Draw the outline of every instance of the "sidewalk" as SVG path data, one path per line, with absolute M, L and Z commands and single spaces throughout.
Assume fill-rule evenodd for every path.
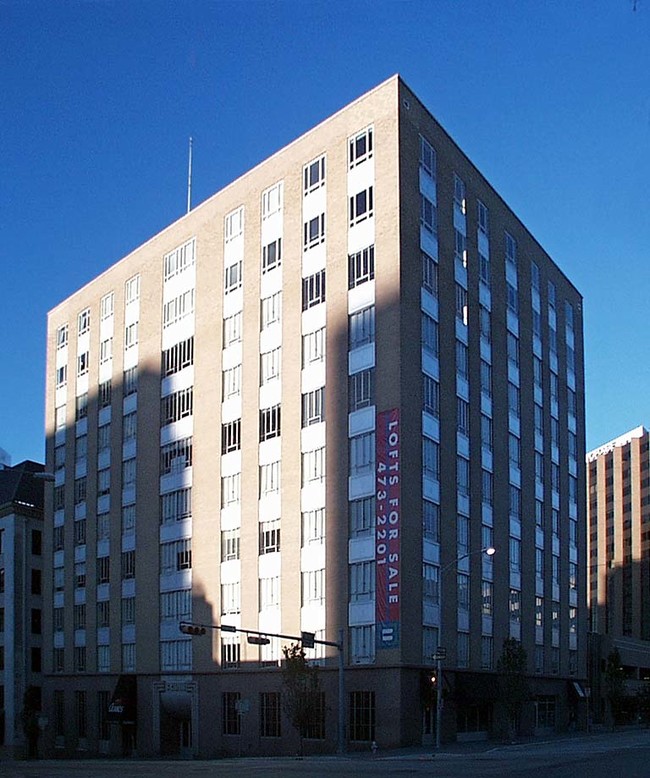
M 612 731 L 604 730 L 569 732 L 538 736 L 522 736 L 513 741 L 506 741 L 502 739 L 491 739 L 463 742 L 444 743 L 438 753 L 434 746 L 417 746 L 382 750 L 380 747 L 374 755 L 370 750 L 348 752 L 344 756 L 348 758 L 372 760 L 405 760 L 450 759 L 466 757 L 470 755 L 502 751 L 511 749 L 567 743 L 594 742 L 604 742 L 620 740 L 622 745 L 627 747 L 627 741 L 635 741 L 639 738 L 650 740 L 650 729 L 639 725 L 621 726 Z

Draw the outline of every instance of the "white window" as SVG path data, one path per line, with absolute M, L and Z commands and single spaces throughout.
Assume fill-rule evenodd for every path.
M 304 311 L 325 301 L 326 278 L 324 269 L 302 280 L 302 310 Z
M 221 615 L 241 613 L 241 582 L 232 582 L 230 583 L 225 583 L 221 585 Z
M 134 322 L 125 326 L 125 349 L 127 350 L 137 345 L 138 343 L 138 322 Z
M 160 594 L 160 612 L 161 620 L 172 621 L 188 620 L 191 619 L 192 608 L 191 589 L 181 589 L 172 591 L 164 592 Z M 135 599 L 129 598 L 122 601 L 124 603 Z
M 85 333 L 89 331 L 90 327 L 90 309 L 86 309 L 79 313 L 78 318 L 78 334 L 80 335 Z
M 437 357 L 438 355 L 438 322 L 433 318 L 424 312 L 422 315 L 422 327 L 421 338 L 422 348 Z
M 173 423 L 181 419 L 193 415 L 193 387 L 191 386 L 166 396 L 161 399 L 161 427 Z
M 324 361 L 325 357 L 325 346 L 326 344 L 325 331 L 324 327 L 314 332 L 308 333 L 302 336 L 302 367 L 305 368 L 311 364 Z
M 420 223 L 423 228 L 434 235 L 437 234 L 437 217 L 436 206 L 427 197 L 420 193 Z
M 280 519 L 276 519 L 266 522 L 259 523 L 259 555 L 263 555 L 269 553 L 280 552 L 280 542 L 281 532 Z
M 455 258 L 465 267 L 467 267 L 467 246 L 466 237 L 458 230 L 454 230 L 455 240 Z
M 241 393 L 241 365 L 237 365 L 232 368 L 228 369 L 223 372 L 223 384 L 222 395 L 224 401 L 232 397 L 239 396 Z
M 369 127 L 358 134 L 349 139 L 349 164 L 350 168 L 354 167 L 373 156 L 373 128 Z
M 479 200 L 477 203 L 477 210 L 478 230 L 487 235 L 489 235 L 489 212 L 487 207 Z
M 322 543 L 325 536 L 325 508 L 320 508 L 315 510 L 302 513 L 302 545 L 305 546 L 314 543 Z
M 374 279 L 375 272 L 374 251 L 374 244 L 364 249 L 348 256 L 348 288 L 351 289 L 367 281 Z
M 454 201 L 464 215 L 466 212 L 466 189 L 464 181 L 456 174 L 454 176 Z
M 350 601 L 353 602 L 373 600 L 375 596 L 375 588 L 376 578 L 374 561 L 367 561 L 349 565 L 349 572 L 350 584 L 349 588 L 350 594 Z
M 178 274 L 184 271 L 195 264 L 195 240 L 193 237 L 191 240 L 173 250 L 173 251 L 164 256 L 163 262 L 164 268 L 164 280 L 166 281 Z
M 222 477 L 221 482 L 221 494 L 222 498 L 221 502 L 223 508 L 234 504 L 239 504 L 241 499 L 241 473 L 236 473 L 232 475 Z
M 281 321 L 282 297 L 282 292 L 277 292 L 277 293 L 261 299 L 261 312 L 260 325 L 262 330 L 269 326 L 273 323 Z
M 375 464 L 375 432 L 370 432 L 358 436 L 352 437 L 349 442 L 350 450 L 350 475 L 353 476 L 368 474 L 374 472 Z
M 113 315 L 114 311 L 114 296 L 113 292 L 111 292 L 101 298 L 100 305 L 100 320 L 104 320 L 108 318 Z
M 140 276 L 137 274 L 125 282 L 125 299 L 126 305 L 136 302 L 140 296 Z
M 281 265 L 282 255 L 282 238 L 277 238 L 263 247 L 262 254 L 262 273 L 265 273 Z
M 435 441 L 425 436 L 422 442 L 422 458 L 423 474 L 435 480 L 439 480 L 440 470 L 440 465 L 439 444 Z
M 136 438 L 137 434 L 137 410 L 127 414 L 123 418 L 123 440 L 126 441 Z
M 325 599 L 325 569 L 302 572 L 301 583 L 302 594 L 301 603 L 303 607 L 316 604 L 322 604 Z
M 225 216 L 225 241 L 228 242 L 242 234 L 244 227 L 244 209 L 243 206 Z
M 222 455 L 232 452 L 240 450 L 241 446 L 241 419 L 222 424 L 222 436 L 221 451 Z
M 135 669 L 135 643 L 122 643 L 122 670 L 125 672 L 133 672 Z
M 223 530 L 221 533 L 221 561 L 236 560 L 240 558 L 240 529 L 238 528 L 228 530 Z
M 121 527 L 123 535 L 133 534 L 135 532 L 136 516 L 136 507 L 133 503 L 133 505 L 124 506 L 122 509 Z
M 68 340 L 68 325 L 66 324 L 58 328 L 56 332 L 56 346 L 58 350 L 67 346 Z
M 262 195 L 262 218 L 265 219 L 273 214 L 282 210 L 283 204 L 283 182 L 281 181 L 276 184 L 265 191 Z
M 259 578 L 259 603 L 260 611 L 269 608 L 278 607 L 280 603 L 280 579 L 279 576 Z
M 163 311 L 163 327 L 165 328 L 171 325 L 194 313 L 194 289 L 190 289 L 164 304 Z
M 281 346 L 270 351 L 260 354 L 260 385 L 264 385 L 273 380 L 280 377 L 281 369 Z
M 428 563 L 423 563 L 422 569 L 423 587 L 423 601 L 427 603 L 437 605 L 439 602 L 439 567 Z
M 160 666 L 162 672 L 169 671 L 184 671 L 192 669 L 192 641 L 187 639 L 183 640 L 169 640 L 161 641 L 160 646 Z
M 517 263 L 517 244 L 514 238 L 510 234 L 506 232 L 505 235 L 506 257 L 506 261 L 510 263 L 516 267 Z
M 317 216 L 304 223 L 304 250 L 311 248 L 325 241 L 325 214 L 323 213 Z
M 302 428 L 325 421 L 325 390 L 323 386 L 317 389 L 302 395 Z
M 325 155 L 305 165 L 304 170 L 304 194 L 307 194 L 325 185 Z
M 371 535 L 375 524 L 375 516 L 376 506 L 374 497 L 367 497 L 349 502 L 349 519 L 350 537 L 362 537 Z
M 164 543 L 160 544 L 160 570 L 161 574 L 168 574 L 177 572 L 183 570 L 188 570 L 192 568 L 192 562 L 191 539 L 187 538 Z
M 224 279 L 224 294 L 229 294 L 242 286 L 243 277 L 243 264 L 241 260 L 239 260 L 225 268 Z
M 312 483 L 319 483 L 325 481 L 325 469 L 326 467 L 325 446 L 318 449 L 302 453 L 301 461 L 302 477 L 302 487 Z
M 374 368 L 360 371 L 350 376 L 348 380 L 348 411 L 351 413 L 374 404 Z
M 192 466 L 193 440 L 191 436 L 186 438 L 176 440 L 161 447 L 161 458 L 160 465 L 161 475 L 180 472 L 184 469 Z
M 136 480 L 136 460 L 134 457 L 123 462 L 122 469 L 122 484 L 123 488 L 135 484 Z
M 455 287 L 456 293 L 456 318 L 461 322 L 466 325 L 468 324 L 468 291 L 460 284 L 456 283 Z
M 178 490 L 161 495 L 160 501 L 161 509 L 160 520 L 162 524 L 172 523 L 178 521 L 191 517 L 192 513 L 191 500 L 192 493 L 191 486 L 183 489 Z
M 79 377 L 87 374 L 89 369 L 89 352 L 87 351 L 80 354 L 77 359 L 77 376 Z
M 223 336 L 224 340 L 223 345 L 226 348 L 234 343 L 240 342 L 242 337 L 242 312 L 240 311 L 225 319 L 224 320 L 223 329 L 224 333 Z
M 259 413 L 259 438 L 260 442 L 280 436 L 281 432 L 281 408 L 279 404 L 269 408 L 261 409 Z
M 100 342 L 100 364 L 104 364 L 112 359 L 113 338 L 108 338 Z
M 436 152 L 428 141 L 420 135 L 419 137 L 419 157 L 420 169 L 433 179 L 436 177 Z
M 280 461 L 276 461 L 271 463 L 260 466 L 260 498 L 271 494 L 279 493 L 280 489 L 281 465 Z
M 349 221 L 351 227 L 374 215 L 374 199 L 373 186 L 367 188 L 349 198 Z
M 98 645 L 97 648 L 97 668 L 98 672 L 110 672 L 110 645 Z
M 67 364 L 57 368 L 56 371 L 56 387 L 59 388 L 65 386 L 67 382 Z
M 194 335 L 187 339 L 177 343 L 162 352 L 162 375 L 165 377 L 179 372 L 194 363 Z
M 349 654 L 352 664 L 369 664 L 375 661 L 375 625 L 366 625 L 362 626 L 350 627 L 349 633 L 350 637 Z
M 348 348 L 352 350 L 361 346 L 374 342 L 375 338 L 375 306 L 370 306 L 362 310 L 349 315 L 349 341 Z
M 111 432 L 111 427 L 110 422 L 99 427 L 98 428 L 98 452 L 110 448 L 111 442 L 110 438 Z
M 60 430 L 64 428 L 66 424 L 66 406 L 62 405 L 55 409 L 55 429 Z

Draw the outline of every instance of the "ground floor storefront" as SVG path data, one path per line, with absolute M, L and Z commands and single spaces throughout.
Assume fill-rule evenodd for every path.
M 48 676 L 43 693 L 45 725 L 39 749 L 44 757 L 67 757 L 90 755 L 192 758 L 333 753 L 341 749 L 348 751 L 430 745 L 435 744 L 437 684 L 432 682 L 431 668 L 346 667 L 343 680 L 335 667 L 320 667 L 317 701 L 301 734 L 292 725 L 286 705 L 282 671 L 276 666 L 247 671 L 242 670 L 180 676 L 126 675 Z M 442 743 L 508 736 L 507 718 L 496 673 L 444 672 L 442 690 L 444 703 L 441 724 Z M 522 704 L 517 731 L 527 735 L 586 728 L 586 701 L 582 684 L 570 678 L 529 678 L 530 695 Z M 342 679 L 344 688 L 342 700 L 338 697 Z

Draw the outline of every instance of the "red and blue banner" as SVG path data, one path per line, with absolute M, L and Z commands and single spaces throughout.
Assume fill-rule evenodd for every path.
M 376 517 L 375 540 L 376 580 L 376 648 L 398 648 L 400 635 L 401 567 L 401 554 L 400 443 L 400 426 L 399 407 L 377 414 L 376 433 Z

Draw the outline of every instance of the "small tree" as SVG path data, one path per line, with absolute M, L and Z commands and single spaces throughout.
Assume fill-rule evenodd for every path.
M 611 724 L 614 724 L 620 713 L 624 697 L 624 687 L 625 673 L 621 664 L 621 658 L 618 649 L 614 648 L 609 654 L 607 658 L 605 672 L 605 684 L 606 694 L 609 706 Z
M 521 712 L 524 702 L 530 698 L 530 689 L 526 675 L 527 669 L 527 654 L 520 641 L 513 638 L 507 638 L 503 644 L 502 653 L 497 663 L 497 670 L 500 675 L 499 680 L 500 696 L 507 713 L 508 721 L 508 735 L 511 739 L 519 732 Z
M 321 713 L 320 678 L 318 674 L 318 668 L 310 665 L 306 659 L 303 647 L 299 644 L 292 644 L 282 648 L 285 661 L 283 667 L 283 707 L 287 716 L 298 733 L 300 738 L 300 755 L 303 755 L 303 739 L 308 732 L 310 725 L 316 724 Z

